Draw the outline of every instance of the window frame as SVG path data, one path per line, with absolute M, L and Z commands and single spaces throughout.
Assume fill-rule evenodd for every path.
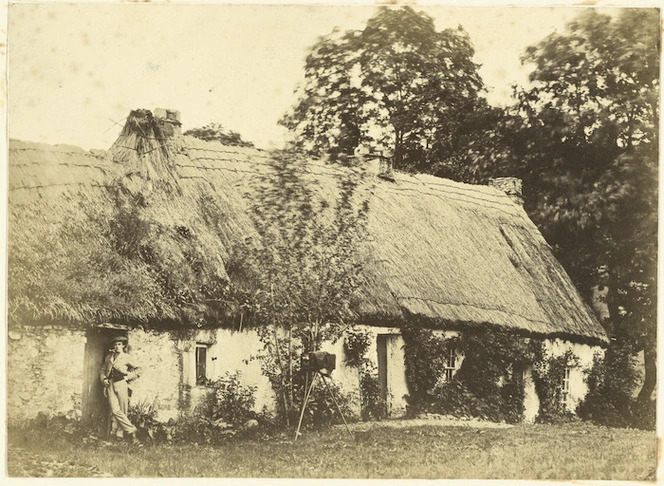
M 210 344 L 201 342 L 196 342 L 195 347 L 194 365 L 195 371 L 195 386 L 207 386 L 207 381 L 210 380 Z M 201 361 L 200 350 L 204 350 L 204 361 Z M 203 373 L 203 377 L 198 373 L 202 367 Z
M 450 382 L 458 370 L 459 366 L 459 357 L 455 346 L 451 346 L 448 350 L 445 362 L 444 373 L 445 381 Z
M 562 378 L 561 389 L 561 405 L 566 409 L 569 405 L 571 386 L 571 367 L 567 366 L 564 369 Z

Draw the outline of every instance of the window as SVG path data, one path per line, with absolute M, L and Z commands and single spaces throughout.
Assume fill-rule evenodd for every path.
M 565 367 L 562 383 L 561 390 L 561 403 L 564 408 L 568 408 L 568 402 L 570 390 L 570 380 L 571 370 L 569 367 Z
M 208 379 L 208 355 L 209 345 L 201 343 L 196 343 L 196 353 L 195 357 L 196 361 L 196 385 L 205 385 Z
M 456 348 L 452 346 L 448 351 L 448 353 L 445 365 L 445 381 L 447 382 L 451 381 L 456 372 L 458 368 L 458 361 Z

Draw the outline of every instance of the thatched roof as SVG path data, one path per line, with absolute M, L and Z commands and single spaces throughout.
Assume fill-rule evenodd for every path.
M 79 276 L 86 287 L 94 287 L 87 296 L 80 291 L 62 292 L 56 286 L 67 282 L 43 280 L 68 272 L 68 252 L 43 246 L 56 244 L 52 236 L 65 223 L 80 228 L 88 214 L 80 206 L 109 204 L 108 187 L 120 182 L 126 193 L 152 198 L 147 219 L 158 243 L 160 258 L 188 268 L 192 267 L 191 251 L 198 255 L 199 264 L 213 268 L 202 275 L 181 276 L 183 282 L 198 282 L 199 278 L 223 281 L 231 236 L 253 233 L 246 209 L 255 195 L 253 182 L 270 171 L 270 154 L 258 149 L 226 146 L 177 134 L 166 138 L 147 112 L 135 112 L 128 123 L 141 124 L 140 130 L 126 128 L 108 152 L 86 152 L 77 148 L 10 141 L 9 213 L 10 311 L 52 318 L 112 317 L 141 320 L 177 318 L 166 297 L 156 290 L 132 296 L 132 289 L 120 289 L 101 268 L 109 263 L 103 259 L 88 277 Z M 437 327 L 496 326 L 534 334 L 606 343 L 606 334 L 555 258 L 544 239 L 522 209 L 496 188 L 458 183 L 430 176 L 395 174 L 395 183 L 379 178 L 377 168 L 369 167 L 362 190 L 369 198 L 369 210 L 367 252 L 370 258 L 363 272 L 358 311 L 367 322 L 404 322 L 417 317 Z M 317 183 L 327 195 L 332 181 L 349 169 L 313 160 L 304 176 Z M 92 262 L 90 234 L 74 234 L 70 242 Z M 151 269 L 139 267 L 121 270 L 135 272 L 137 281 L 151 289 Z M 55 268 L 40 268 L 44 261 L 29 262 L 32 252 L 44 252 Z M 182 227 L 196 236 L 183 251 Z

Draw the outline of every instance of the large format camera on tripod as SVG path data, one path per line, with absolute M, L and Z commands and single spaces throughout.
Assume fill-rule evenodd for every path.
M 337 401 L 333 391 L 327 383 L 327 379 L 331 380 L 331 373 L 336 367 L 336 355 L 328 352 L 320 351 L 303 354 L 301 358 L 301 367 L 302 371 L 313 375 L 311 382 L 306 388 L 305 396 L 302 405 L 301 412 L 295 436 L 295 441 L 300 434 L 300 430 L 305 411 L 314 385 L 317 377 L 320 376 L 325 386 L 326 392 L 332 399 L 351 437 L 353 436 Z

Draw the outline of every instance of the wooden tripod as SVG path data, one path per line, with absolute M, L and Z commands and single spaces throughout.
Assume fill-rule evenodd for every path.
M 299 435 L 305 411 L 315 382 L 317 377 L 320 376 L 326 388 L 326 392 L 332 399 L 343 421 L 347 431 L 351 438 L 354 437 L 349 427 L 337 401 L 333 391 L 329 386 L 326 379 L 326 375 L 319 370 L 314 373 L 311 383 L 306 391 L 300 414 L 298 425 L 295 436 L 294 441 L 296 441 Z M 328 378 L 332 379 L 328 374 Z

